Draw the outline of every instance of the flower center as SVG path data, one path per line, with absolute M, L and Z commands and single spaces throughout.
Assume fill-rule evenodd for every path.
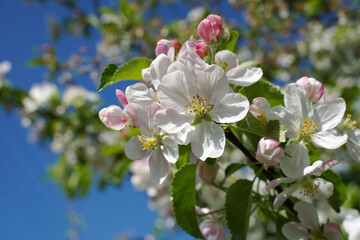
M 326 240 L 326 239 L 322 234 L 321 230 L 313 230 L 312 232 L 311 230 L 310 236 L 311 234 L 311 239 L 314 240 Z
M 313 134 L 315 129 L 319 126 L 317 124 L 316 122 L 311 120 L 310 118 L 309 120 L 307 120 L 303 121 L 303 123 L 300 132 L 301 130 L 301 132 L 304 136 L 308 136 L 309 134 Z
M 209 105 L 211 104 L 207 102 L 207 98 L 203 98 L 200 96 L 193 96 L 191 102 L 190 100 L 186 106 L 185 104 L 185 107 L 188 111 L 189 113 L 194 115 L 199 118 L 204 117 L 205 114 L 212 109 L 212 105 Z
M 267 120 L 266 116 L 262 113 L 257 116 L 256 117 L 259 121 L 265 125 L 267 124 Z
M 312 179 L 307 178 L 302 181 L 302 188 L 300 192 L 300 194 L 303 194 L 304 196 L 313 197 L 318 190 L 319 186 L 318 185 L 314 183 Z
M 145 150 L 150 150 L 155 146 L 159 143 L 158 142 L 156 138 L 152 137 L 147 137 L 143 135 L 141 135 L 140 139 L 140 143 L 141 142 L 143 147 L 142 148 L 143 152 Z
M 352 129 L 356 129 L 357 121 L 353 120 L 351 120 L 351 116 L 352 118 L 351 114 L 347 114 L 347 118 L 344 120 L 343 125 L 345 128 L 345 129 L 349 130 Z
M 218 62 L 218 65 L 226 72 L 227 72 L 228 64 L 226 62 L 222 62 L 220 59 Z

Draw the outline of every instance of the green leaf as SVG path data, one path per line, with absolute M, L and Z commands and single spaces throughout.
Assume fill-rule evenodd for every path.
M 109 64 L 104 70 L 101 75 L 100 79 L 100 83 L 98 88 L 97 91 L 100 91 L 106 86 L 113 83 L 113 76 L 117 68 L 117 65 L 113 64 Z
M 225 178 L 226 178 L 238 170 L 242 168 L 247 166 L 246 164 L 238 163 L 233 163 L 229 165 L 228 165 L 226 169 L 225 170 Z
M 179 157 L 176 163 L 177 168 L 179 169 L 188 162 L 189 159 L 191 154 L 191 145 L 189 144 L 187 145 L 179 145 Z
M 115 66 L 117 65 L 111 64 L 107 66 L 101 76 L 100 81 L 99 87 L 98 87 L 97 91 L 100 91 L 105 87 L 119 81 L 126 80 L 142 80 L 142 69 L 148 68 L 150 65 L 152 61 L 151 59 L 143 57 L 140 57 L 129 60 L 122 65 L 118 67 Z
M 347 199 L 346 188 L 340 176 L 330 170 L 328 170 L 323 173 L 322 172 L 321 178 L 322 178 L 332 183 L 333 183 L 334 187 L 333 195 L 329 198 L 327 200 L 331 206 L 335 211 L 339 213 L 340 212 L 340 208 L 346 199 Z
M 265 128 L 265 132 L 264 136 L 271 138 L 273 138 L 279 140 L 280 143 L 286 141 L 286 137 L 285 135 L 287 131 L 287 127 L 284 124 L 277 120 L 272 120 L 268 122 Z
M 130 18 L 132 14 L 132 11 L 128 3 L 127 4 L 127 0 L 121 0 L 120 7 L 122 12 L 126 18 Z
M 196 170 L 196 166 L 191 164 L 186 164 L 178 171 L 176 173 L 172 182 L 172 186 L 173 208 L 176 220 L 179 226 L 186 232 L 192 236 L 196 238 L 204 239 L 199 228 L 195 207 L 196 194 L 195 187 Z
M 226 216 L 227 224 L 232 234 L 233 239 L 238 240 L 246 240 L 247 233 L 249 224 L 251 207 L 252 199 L 252 181 L 241 179 L 236 182 L 230 186 L 226 196 L 226 201 L 225 205 L 226 209 Z
M 271 106 L 282 105 L 284 105 L 284 91 L 281 87 L 277 86 L 270 82 L 264 79 L 260 79 L 258 82 L 250 86 L 241 88 L 242 89 L 235 91 L 242 94 L 247 97 L 251 103 L 253 99 L 257 97 L 262 97 L 266 98 Z
M 236 31 L 232 31 L 230 32 L 228 28 L 224 28 L 223 31 L 221 42 L 218 46 L 217 48 L 217 52 L 224 50 L 228 50 L 234 52 L 239 35 L 240 34 Z

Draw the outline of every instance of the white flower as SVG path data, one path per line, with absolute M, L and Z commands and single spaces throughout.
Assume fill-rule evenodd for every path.
M 287 135 L 290 139 L 294 140 L 299 137 L 313 142 L 318 147 L 329 149 L 335 149 L 344 144 L 347 140 L 347 135 L 337 133 L 334 129 L 341 121 L 345 111 L 346 107 L 345 101 L 341 98 L 338 98 L 317 104 L 313 106 L 311 101 L 308 98 L 307 92 L 299 86 L 295 84 L 289 84 L 285 90 L 284 100 L 286 108 L 280 106 L 276 106 L 271 109 L 271 118 L 282 121 L 288 127 Z
M 96 93 L 89 91 L 86 89 L 82 87 L 78 86 L 68 86 L 70 87 L 66 88 L 63 94 L 63 102 L 67 105 L 71 105 L 78 106 L 82 105 L 87 101 L 94 102 L 99 101 L 100 97 Z
M 7 73 L 10 72 L 10 71 L 12 67 L 11 63 L 8 61 L 4 61 L 0 62 L 0 79 L 4 78 Z
M 173 66 L 177 66 L 179 70 L 173 69 L 174 71 L 165 75 L 158 89 L 158 97 L 163 108 L 156 113 L 155 118 L 155 122 L 168 133 L 177 133 L 193 124 L 196 125 L 193 131 L 193 136 L 191 142 L 192 151 L 197 158 L 204 160 L 209 157 L 215 158 L 221 156 L 224 150 L 225 144 L 225 135 L 221 127 L 214 123 L 213 121 L 220 123 L 232 123 L 242 120 L 247 114 L 249 107 L 249 102 L 243 95 L 235 93 L 229 93 L 228 84 L 226 77 L 222 69 L 215 65 L 209 67 L 195 75 L 194 72 L 189 69 L 183 64 L 179 62 L 175 62 Z
M 297 216 L 301 223 L 295 222 L 291 222 L 284 224 L 281 230 L 285 237 L 290 240 L 313 239 L 343 240 L 342 235 L 340 227 L 337 223 L 328 222 L 325 224 L 320 225 L 318 215 L 315 207 L 307 202 L 299 201 L 294 205 L 294 209 L 297 213 Z
M 29 91 L 29 94 L 30 98 L 25 98 L 23 101 L 24 106 L 24 110 L 29 113 L 36 111 L 38 108 L 47 105 L 51 98 L 57 94 L 58 94 L 58 89 L 56 85 L 52 83 L 46 82 L 39 84 L 34 84 Z
M 278 178 L 271 181 L 266 188 L 267 191 L 283 183 L 290 183 L 297 182 L 298 184 L 287 189 L 277 195 L 274 201 L 274 206 L 277 208 L 284 203 L 285 200 L 293 193 L 300 188 L 300 194 L 311 198 L 320 199 L 329 198 L 333 192 L 333 184 L 321 178 L 312 178 L 319 176 L 324 172 L 340 162 L 340 159 L 331 159 L 325 162 L 319 160 L 315 162 L 310 166 L 310 161 L 306 147 L 302 144 L 292 144 L 285 148 L 285 151 L 288 156 L 283 157 L 280 161 L 280 168 L 287 177 L 283 178 Z
M 162 53 L 158 56 L 156 58 L 151 64 L 150 67 L 142 70 L 142 76 L 145 82 L 146 82 L 153 85 L 155 89 L 157 89 L 163 77 L 167 72 L 167 70 L 170 65 L 173 61 L 172 59 L 171 59 L 166 55 Z
M 347 214 L 345 219 L 342 223 L 343 226 L 345 231 L 349 234 L 349 240 L 356 240 L 360 239 L 360 227 L 359 229 L 360 223 L 360 216 L 358 211 L 357 211 L 350 214 Z
M 179 157 L 178 146 L 174 139 L 170 136 L 167 136 L 153 121 L 155 113 L 160 109 L 160 105 L 158 103 L 154 103 L 149 106 L 148 113 L 144 108 L 137 104 L 133 104 L 134 108 L 132 113 L 127 112 L 131 121 L 136 127 L 141 129 L 141 136 L 136 136 L 130 139 L 126 146 L 125 153 L 127 157 L 133 160 L 148 160 L 152 179 L 156 183 L 162 183 L 166 178 L 169 170 L 169 166 L 168 162 L 175 163 Z
M 356 128 L 357 124 L 356 120 L 351 120 L 351 116 L 349 113 L 342 123 L 338 125 L 337 130 L 342 133 L 347 135 L 348 139 L 347 144 L 346 142 L 346 147 L 349 153 L 352 157 L 356 161 L 360 162 L 360 129 Z

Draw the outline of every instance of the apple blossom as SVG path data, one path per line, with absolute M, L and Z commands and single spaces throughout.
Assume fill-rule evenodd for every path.
M 175 63 L 174 71 L 165 75 L 158 89 L 158 97 L 163 108 L 156 113 L 155 118 L 155 123 L 169 133 L 176 133 L 191 125 L 195 125 L 194 133 L 191 142 L 192 151 L 199 159 L 204 160 L 209 157 L 214 158 L 221 156 L 224 150 L 225 144 L 225 135 L 221 127 L 214 123 L 213 121 L 220 123 L 231 123 L 239 121 L 245 117 L 249 108 L 249 102 L 243 95 L 235 93 L 229 93 L 228 85 L 225 74 L 221 68 L 215 64 L 196 74 L 185 65 L 180 62 Z M 182 69 L 176 71 L 175 68 Z
M 156 90 L 161 81 L 163 77 L 167 72 L 168 67 L 169 67 L 173 60 L 164 54 L 161 54 L 156 57 L 156 59 L 151 63 L 150 67 L 142 70 L 142 76 L 145 82 L 146 82 L 153 85 Z
M 206 44 L 210 45 L 215 44 L 215 45 L 219 43 L 221 38 L 222 32 L 222 19 L 220 16 L 211 14 L 212 15 L 208 15 L 203 21 L 202 20 L 198 26 L 197 32 L 200 37 Z
M 162 39 L 157 42 L 157 45 L 155 50 L 156 56 L 159 56 L 161 54 L 165 54 L 169 59 L 173 61 L 175 56 L 175 49 L 173 44 L 171 41 L 164 39 Z
M 0 79 L 4 78 L 6 74 L 10 71 L 12 66 L 10 62 L 8 61 L 3 61 L 1 62 L 0 63 Z
M 137 104 L 133 104 L 134 106 L 131 116 L 132 122 L 136 119 L 137 127 L 141 129 L 141 136 L 136 136 L 130 139 L 125 149 L 125 153 L 127 157 L 133 160 L 148 160 L 152 179 L 156 183 L 160 184 L 164 181 L 168 174 L 169 168 L 168 162 L 175 163 L 179 157 L 178 146 L 175 141 L 171 136 L 167 136 L 154 122 L 153 119 L 156 112 L 160 109 L 160 105 L 157 103 L 152 103 L 149 108 L 146 115 L 146 109 Z
M 346 216 L 343 222 L 342 221 L 342 225 L 344 229 L 348 234 L 349 240 L 356 240 L 360 239 L 360 227 L 359 229 L 360 223 L 360 216 L 358 210 L 355 210 L 355 211 L 348 214 Z
M 278 164 L 280 160 L 284 155 L 284 150 L 279 146 L 279 142 L 277 140 L 269 138 L 263 138 L 259 141 L 257 150 L 256 155 L 257 160 L 270 166 L 273 166 Z
M 205 42 L 198 42 L 196 46 L 196 52 L 199 56 L 203 58 L 209 55 L 209 49 Z
M 266 125 L 269 119 L 271 111 L 271 107 L 267 100 L 265 98 L 261 97 L 256 97 L 258 98 L 254 98 L 251 105 L 250 106 L 249 110 L 253 115 L 255 117 L 261 122 L 265 125 Z
M 291 222 L 287 223 L 283 226 L 281 230 L 285 237 L 290 240 L 311 239 L 318 239 L 339 240 L 343 240 L 342 233 L 340 227 L 337 223 L 328 222 L 320 225 L 318 215 L 315 207 L 307 202 L 299 201 L 294 205 L 294 209 L 297 213 L 297 216 L 301 223 L 295 222 Z
M 341 98 L 337 98 L 317 104 L 313 106 L 311 101 L 307 98 L 307 92 L 299 86 L 295 84 L 290 84 L 286 87 L 284 96 L 285 108 L 282 106 L 276 106 L 271 109 L 271 118 L 282 121 L 287 126 L 288 130 L 286 134 L 290 139 L 299 141 L 299 140 L 304 139 L 313 143 L 319 147 L 329 149 L 335 149 L 341 146 L 347 141 L 347 137 L 345 134 L 337 133 L 334 128 L 340 123 L 344 114 L 346 107 L 345 101 Z
M 216 176 L 219 169 L 219 165 L 216 161 L 215 163 L 210 165 L 205 162 L 200 162 L 199 167 L 199 171 L 198 173 L 200 178 L 206 182 L 206 183 L 210 183 L 212 179 L 214 179 Z
M 225 240 L 225 233 L 222 224 L 217 222 L 213 220 L 209 220 L 207 219 L 200 224 L 200 229 L 203 235 L 207 237 L 207 240 Z
M 104 108 L 99 112 L 99 116 L 100 120 L 104 123 L 104 125 L 110 129 L 116 130 L 120 130 L 123 129 L 128 121 L 122 109 L 118 106 L 114 105 L 110 105 L 109 107 Z
M 296 81 L 296 84 L 303 88 L 306 91 L 308 95 L 309 100 L 315 103 L 319 101 L 322 97 L 324 93 L 324 89 L 322 83 L 313 78 L 309 78 L 305 76 Z
M 290 144 L 285 150 L 285 152 L 290 155 L 283 157 L 280 161 L 280 168 L 287 177 L 283 178 L 278 178 L 271 181 L 266 188 L 267 191 L 283 183 L 290 183 L 297 182 L 296 185 L 286 189 L 278 195 L 276 197 L 274 201 L 274 206 L 277 208 L 285 202 L 285 201 L 291 194 L 300 189 L 300 194 L 307 197 L 318 199 L 322 199 L 329 198 L 333 192 L 333 184 L 321 178 L 312 178 L 313 176 L 318 177 L 324 172 L 340 162 L 340 159 L 331 159 L 325 162 L 319 160 L 315 162 L 310 166 L 310 162 L 307 151 L 305 146 L 301 144 Z M 305 165 L 305 167 L 301 166 Z
M 347 135 L 348 139 L 346 143 L 346 147 L 349 153 L 353 159 L 359 162 L 360 162 L 360 129 L 357 128 L 357 123 L 356 121 L 351 119 L 352 118 L 351 114 L 347 114 L 346 118 L 337 127 L 337 131 Z
M 175 39 L 171 39 L 173 40 L 170 40 L 174 47 L 175 51 L 175 53 L 178 53 L 180 51 L 182 44 L 179 40 Z

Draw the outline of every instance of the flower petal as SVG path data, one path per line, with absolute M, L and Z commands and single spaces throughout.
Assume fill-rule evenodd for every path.
M 297 211 L 297 216 L 300 221 L 302 225 L 309 229 L 314 230 L 318 228 L 319 224 L 319 220 L 316 209 L 313 205 L 306 202 L 300 201 L 294 205 L 294 210 Z
M 140 105 L 146 108 L 153 102 L 154 102 L 154 99 L 149 89 L 145 84 L 141 83 L 137 83 L 127 87 L 125 93 L 127 99 L 129 103 L 135 103 Z
M 346 143 L 346 147 L 349 153 L 355 161 L 360 162 L 360 146 L 355 144 L 351 141 L 349 141 Z
M 347 132 L 348 137 L 348 141 L 349 140 L 360 147 L 360 129 L 356 128 L 357 129 L 352 129 Z
M 299 223 L 295 222 L 291 222 L 284 224 L 281 230 L 283 234 L 287 239 L 292 240 L 303 240 L 308 239 L 310 235 L 309 235 L 308 231 L 304 226 Z
M 325 224 L 324 223 L 323 230 L 323 234 L 327 239 L 328 240 L 343 240 L 342 233 L 341 229 L 338 223 L 329 222 Z
M 209 113 L 213 120 L 220 123 L 231 123 L 239 121 L 243 119 L 246 115 L 249 109 L 249 102 L 246 97 L 240 94 L 236 93 L 229 93 L 225 95 L 225 96 L 219 103 L 215 105 L 211 111 Z
M 308 151 L 305 145 L 301 143 L 297 144 L 292 144 L 288 145 L 285 149 L 285 155 L 284 157 L 280 159 L 280 167 L 284 174 L 289 177 L 292 178 L 298 178 L 302 177 L 304 168 L 310 165 L 310 161 L 308 153 Z
M 313 114 L 312 102 L 309 100 L 306 91 L 296 84 L 295 83 L 291 83 L 285 88 L 285 92 L 284 99 L 285 107 L 293 112 L 293 114 L 297 115 L 300 119 L 305 120 L 309 119 Z
M 225 62 L 227 70 L 228 71 L 238 66 L 238 59 L 237 55 L 230 51 L 226 50 L 222 50 L 222 51 L 217 52 L 215 56 L 215 63 L 218 65 L 224 65 Z
M 154 86 L 155 89 L 157 89 L 163 77 L 167 72 L 168 67 L 169 67 L 172 62 L 172 61 L 169 57 L 164 54 L 161 54 L 151 63 L 150 68 L 150 76 L 151 82 Z
M 179 157 L 179 152 L 178 145 L 173 139 L 168 136 L 165 136 L 162 140 L 162 144 L 163 144 L 162 148 L 163 154 L 166 160 L 171 163 L 176 163 Z
M 291 112 L 287 109 L 282 106 L 276 106 L 270 109 L 270 111 L 266 117 L 270 119 L 267 120 L 278 120 L 285 124 L 288 130 L 286 133 L 286 136 L 291 139 L 295 139 L 299 136 L 300 119 L 299 117 Z
M 219 157 L 223 154 L 225 146 L 225 135 L 223 129 L 215 123 L 207 121 L 203 121 L 197 125 L 195 130 L 193 139 L 191 145 L 192 151 L 196 157 L 204 161 L 208 158 L 214 158 Z
M 318 129 L 319 131 L 323 131 L 330 130 L 336 127 L 341 121 L 344 115 L 346 109 L 346 105 L 344 99 L 340 98 L 338 98 L 319 104 L 317 104 L 314 110 L 314 113 L 313 120 L 317 122 L 318 124 Z
M 314 144 L 319 147 L 327 149 L 336 149 L 346 143 L 347 139 L 347 135 L 345 134 L 339 134 L 341 133 L 336 134 L 334 131 L 328 130 L 326 131 L 322 131 L 311 135 L 311 138 Z
M 227 79 L 228 77 L 229 82 L 239 86 L 243 86 L 246 87 L 251 85 L 255 83 L 260 80 L 263 74 L 263 72 L 261 68 L 253 67 L 237 66 L 226 73 Z
M 147 110 L 138 104 L 134 103 L 129 103 L 129 104 L 125 106 L 124 111 L 126 117 L 131 124 L 135 127 L 141 129 L 142 134 L 146 136 L 152 136 L 152 134 L 151 129 L 149 125 L 148 112 Z
M 319 200 L 326 199 L 332 196 L 334 187 L 332 183 L 325 180 L 321 178 L 317 178 L 313 180 L 313 183 L 317 185 L 318 187 L 318 191 L 314 191 L 314 198 Z
M 111 105 L 111 106 L 102 109 L 99 113 L 99 117 L 102 122 L 110 129 L 116 130 L 120 130 L 124 128 L 128 120 L 127 119 L 123 111 L 120 107 L 115 105 Z
M 125 149 L 125 153 L 128 158 L 132 160 L 145 160 L 149 159 L 151 152 L 152 151 L 146 150 L 142 150 L 142 144 L 140 140 L 140 136 L 133 136 L 128 142 Z
M 153 182 L 154 182 L 158 184 L 162 184 L 166 178 L 168 174 L 169 169 L 169 165 L 164 156 L 161 149 L 159 148 L 155 148 L 152 152 L 152 153 L 149 160 L 149 166 L 151 175 Z
M 171 134 L 173 133 L 177 133 L 179 132 L 186 127 L 191 125 L 191 124 L 194 120 L 194 116 L 193 116 L 189 114 L 179 114 L 176 110 L 165 108 L 158 110 L 154 117 L 154 120 L 156 124 L 157 125 L 165 131 Z
M 291 183 L 297 180 L 295 179 L 289 178 L 285 177 L 287 178 L 280 178 L 274 179 L 271 181 L 269 183 L 266 187 L 266 191 L 268 191 L 272 188 L 276 187 L 282 183 Z
M 274 206 L 275 208 L 279 208 L 286 200 L 286 199 L 300 187 L 300 184 L 297 184 L 296 186 L 285 189 L 285 190 L 277 195 L 274 200 Z

